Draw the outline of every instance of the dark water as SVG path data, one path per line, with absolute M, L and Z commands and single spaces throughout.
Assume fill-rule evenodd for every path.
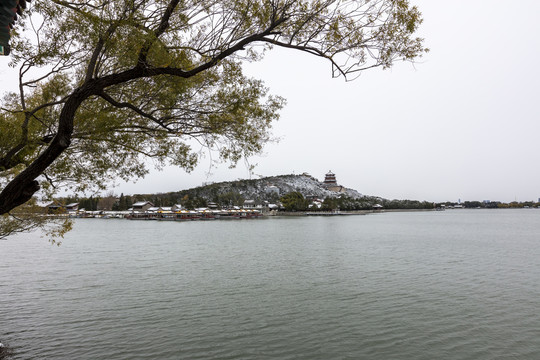
M 17 359 L 540 359 L 540 210 L 463 210 L 322 218 L 275 218 L 264 220 L 196 222 L 168 222 L 79 219 L 60 247 L 51 246 L 37 234 L 19 236 L 0 242 L 0 342 L 7 342 L 15 349 Z

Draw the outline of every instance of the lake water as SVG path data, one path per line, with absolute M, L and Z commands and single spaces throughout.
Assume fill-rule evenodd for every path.
M 405 212 L 362 216 L 282 218 L 246 220 L 173 222 L 79 219 L 60 247 L 52 246 L 37 234 L 25 234 L 0 242 L 0 342 L 9 343 L 16 353 L 14 359 L 428 359 L 540 359 L 540 209 L 515 210 L 450 210 L 443 212 Z

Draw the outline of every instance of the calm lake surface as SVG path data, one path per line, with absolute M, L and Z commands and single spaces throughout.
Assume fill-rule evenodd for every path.
M 79 219 L 60 247 L 52 246 L 37 234 L 26 234 L 0 241 L 0 342 L 9 343 L 16 353 L 14 359 L 440 359 L 540 359 L 540 209 L 514 210 L 449 210 L 442 212 L 391 213 L 362 216 L 286 218 L 247 220 L 173 222 Z

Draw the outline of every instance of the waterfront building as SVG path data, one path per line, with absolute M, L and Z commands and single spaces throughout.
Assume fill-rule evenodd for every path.
M 67 213 L 65 212 L 72 214 L 76 213 L 79 209 L 79 203 L 72 203 L 65 205 L 59 203 L 55 201 L 54 201 L 45 206 L 47 207 L 48 213 Z
M 148 201 L 141 201 L 133 204 L 133 208 L 132 209 L 133 211 L 144 212 L 150 208 L 155 206 L 154 205 L 154 204 Z
M 70 203 L 65 206 L 66 211 L 71 212 L 76 212 L 78 211 L 79 203 Z
M 65 206 L 65 210 L 68 214 L 69 215 L 73 216 L 77 214 L 79 211 L 79 203 L 70 203 Z
M 64 210 L 63 206 L 55 201 L 52 202 L 46 205 L 47 211 L 49 214 L 61 212 L 63 210 Z

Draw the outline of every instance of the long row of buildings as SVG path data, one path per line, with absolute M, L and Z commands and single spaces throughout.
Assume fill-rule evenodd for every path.
M 218 209 L 214 206 L 192 210 L 183 209 L 181 205 L 175 205 L 171 207 L 156 207 L 149 201 L 136 202 L 126 217 L 131 219 L 172 220 L 225 219 L 250 218 L 257 218 L 263 216 L 262 209 L 257 209 L 253 208 L 243 209 L 236 207 L 229 209 Z
M 142 201 L 133 204 L 133 207 L 125 211 L 87 211 L 78 207 L 79 203 L 74 203 L 63 205 L 52 203 L 47 206 L 49 214 L 59 215 L 82 218 L 92 218 L 96 217 L 105 218 L 121 218 L 147 220 L 193 220 L 220 219 L 257 218 L 263 216 L 263 208 L 256 208 L 252 206 L 247 208 L 234 207 L 229 209 L 217 209 L 217 207 L 200 208 L 192 210 L 188 210 L 179 205 L 175 205 L 171 207 L 154 206 L 154 204 L 148 201 Z

